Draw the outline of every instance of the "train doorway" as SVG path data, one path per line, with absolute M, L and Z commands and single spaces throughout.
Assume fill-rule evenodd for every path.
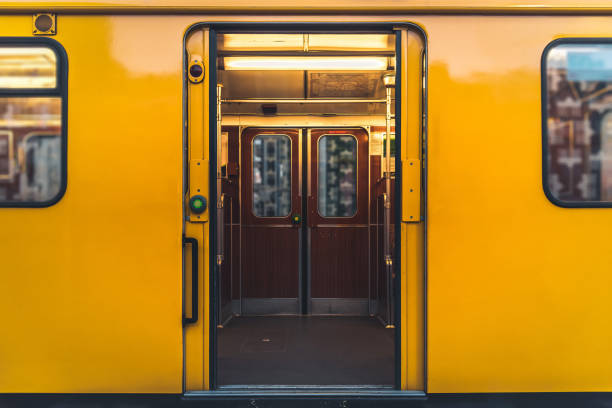
M 223 181 L 224 204 L 231 206 L 238 201 L 240 226 L 226 216 L 225 234 L 233 235 L 225 240 L 224 261 L 229 261 L 222 267 L 218 335 L 218 369 L 220 385 L 361 385 L 392 386 L 394 382 L 394 325 L 387 318 L 388 303 L 385 269 L 376 264 L 383 244 L 377 242 L 376 230 L 384 227 L 383 215 L 375 201 L 372 222 L 368 221 L 371 190 L 385 181 L 381 173 L 371 186 L 369 167 L 380 172 L 378 159 L 369 164 L 370 127 L 245 127 L 238 132 L 229 125 L 223 128 L 229 138 L 228 153 L 231 158 L 239 156 L 233 150 L 240 146 L 239 165 L 228 163 L 230 167 L 242 169 L 234 180 Z
M 220 273 L 218 292 L 217 360 L 219 386 L 241 386 L 360 385 L 392 387 L 394 383 L 394 321 L 386 312 L 393 309 L 393 275 L 383 262 L 392 257 L 391 224 L 385 225 L 384 205 L 378 212 L 378 198 L 385 200 L 392 212 L 392 190 L 385 191 L 387 179 L 391 183 L 394 174 L 381 168 L 387 129 L 394 134 L 395 37 L 392 33 L 352 34 L 309 33 L 289 34 L 219 33 L 217 39 L 217 78 L 220 125 L 218 174 L 223 207 L 218 218 L 225 245 L 219 253 Z M 337 124 L 329 125 L 323 118 L 335 118 Z
M 212 165 L 211 176 L 216 176 L 209 226 L 211 241 L 210 312 L 210 387 L 214 389 L 344 388 L 393 389 L 400 385 L 400 314 L 398 213 L 399 171 L 395 165 L 399 143 L 396 89 L 397 83 L 399 31 L 379 30 L 366 31 L 247 32 L 235 30 L 204 31 L 203 46 L 214 49 L 208 62 L 202 63 L 211 77 L 203 93 L 211 96 L 199 106 L 210 112 Z M 189 55 L 190 82 L 196 81 L 190 68 L 201 63 L 196 53 Z M 187 373 L 192 362 L 189 354 L 186 363 Z M 189 113 L 199 109 L 190 103 Z

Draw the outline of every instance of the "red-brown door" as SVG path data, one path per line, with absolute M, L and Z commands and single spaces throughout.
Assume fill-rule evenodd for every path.
M 310 230 L 310 311 L 314 314 L 367 314 L 369 294 L 368 270 L 369 266 L 368 213 L 369 187 L 368 154 L 368 133 L 363 129 L 310 129 L 310 185 L 308 204 L 308 223 Z
M 242 314 L 253 314 L 299 313 L 300 273 L 300 232 L 301 206 L 299 153 L 300 130 L 280 128 L 276 129 L 246 128 L 241 135 L 241 167 L 242 234 L 241 256 Z

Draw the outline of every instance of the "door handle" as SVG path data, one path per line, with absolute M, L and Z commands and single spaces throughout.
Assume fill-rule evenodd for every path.
M 183 237 L 183 245 L 187 244 L 191 244 L 192 250 L 192 279 L 191 283 L 192 287 L 192 294 L 191 317 L 187 317 L 184 313 L 183 315 L 183 324 L 192 324 L 198 322 L 198 264 L 199 266 L 198 257 L 198 240 L 195 238 Z

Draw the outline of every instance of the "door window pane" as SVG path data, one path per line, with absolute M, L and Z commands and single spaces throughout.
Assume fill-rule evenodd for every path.
M 550 195 L 557 200 L 577 204 L 584 202 L 612 202 L 612 44 L 592 43 L 566 43 L 552 47 L 546 57 L 546 108 L 547 112 L 546 125 L 547 162 L 545 182 Z
M 62 145 L 61 138 L 61 97 L 47 97 L 43 98 L 29 97 L 27 98 L 0 98 L 0 203 L 5 204 L 27 202 L 47 202 L 52 200 L 60 194 L 61 186 Z
M 353 217 L 357 211 L 357 141 L 353 135 L 323 135 L 318 142 L 318 210 L 320 215 L 324 217 Z
M 291 210 L 291 140 L 287 135 L 275 134 L 262 134 L 256 136 L 252 141 L 253 191 L 253 215 L 260 217 L 285 217 L 289 215 Z

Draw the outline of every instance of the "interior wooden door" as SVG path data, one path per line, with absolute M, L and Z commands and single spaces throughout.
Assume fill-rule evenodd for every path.
M 308 222 L 310 229 L 310 309 L 313 314 L 347 314 L 366 315 L 370 312 L 368 307 L 369 289 L 369 243 L 368 220 L 369 182 L 368 157 L 368 133 L 362 127 L 352 129 L 310 129 L 310 179 L 311 185 L 308 202 Z
M 241 138 L 241 171 L 242 232 L 241 258 L 242 268 L 242 313 L 254 315 L 273 314 L 296 314 L 300 312 L 299 302 L 300 284 L 300 240 L 301 206 L 299 159 L 300 129 L 280 129 L 248 128 L 243 131 Z

